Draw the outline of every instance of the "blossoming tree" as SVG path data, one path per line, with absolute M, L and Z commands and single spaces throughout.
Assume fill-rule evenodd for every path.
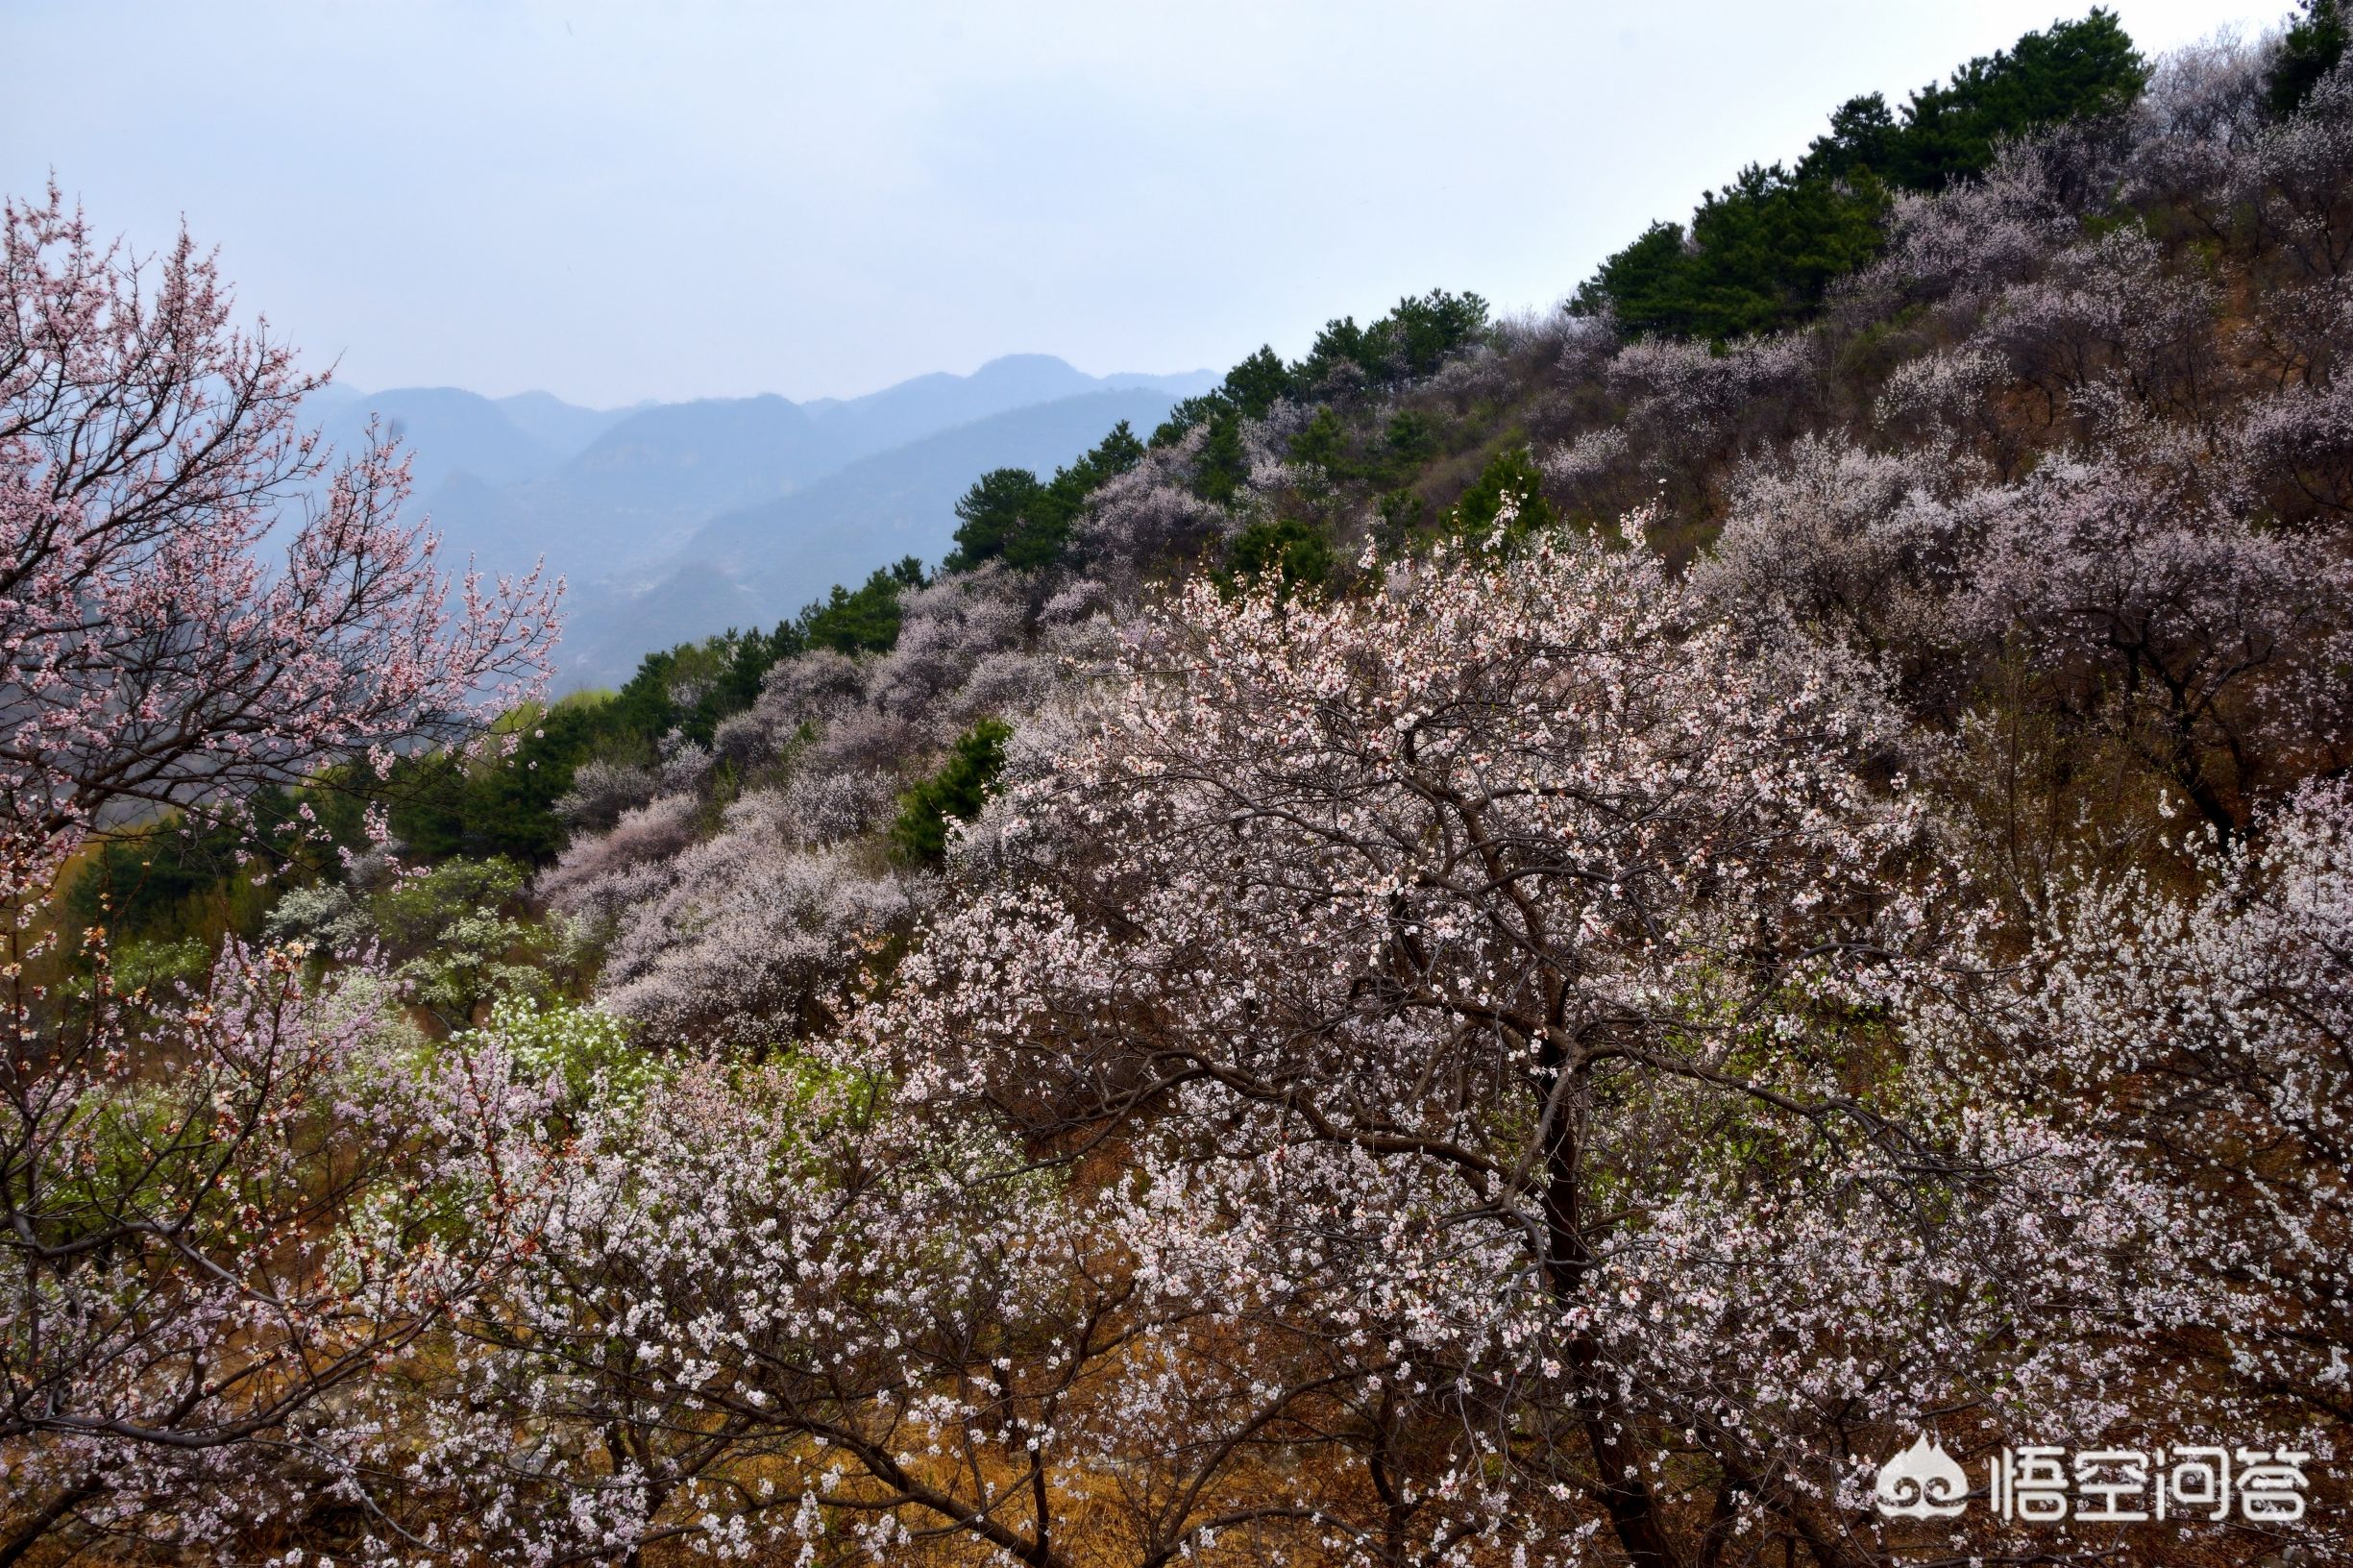
M 282 781 L 363 749 L 454 735 L 547 671 L 554 598 L 534 581 L 489 591 L 473 573 L 454 582 L 435 566 L 437 540 L 396 516 L 407 489 L 405 468 L 390 444 L 373 445 L 336 467 L 300 421 L 300 402 L 325 380 L 300 371 L 290 348 L 232 325 L 233 303 L 210 261 L 184 234 L 159 264 L 139 265 L 119 245 L 100 246 L 54 189 L 44 204 L 9 205 L 0 237 L 0 628 L 5 722 L 0 757 L 12 828 L 57 851 L 110 809 L 228 801 L 255 783 Z
M 93 833 L 149 827 L 168 811 L 236 822 L 256 786 L 290 783 L 366 753 L 461 737 L 548 669 L 554 593 L 439 571 L 434 538 L 399 519 L 406 470 L 391 446 L 378 443 L 335 465 L 299 420 L 301 399 L 323 383 L 261 330 L 238 331 L 213 263 L 184 236 L 157 261 L 98 241 L 56 191 L 0 212 L 0 853 L 9 951 L 0 994 L 0 1437 L 11 1499 L 0 1510 L 0 1562 L 62 1531 L 133 1531 L 194 1541 L 246 1529 L 347 1479 L 323 1395 L 380 1366 L 512 1256 L 535 1195 L 499 1181 L 502 1149 L 529 1137 L 536 1101 L 495 1053 L 417 1057 L 364 988 L 308 996 L 288 955 L 227 951 L 208 986 L 174 997 L 115 986 L 101 931 L 75 940 L 52 898 L 60 872 Z
M 1189 1419 L 1219 1342 L 1250 1335 L 1265 1398 L 1310 1364 L 1343 1397 L 1295 1443 L 1352 1451 L 1375 1508 L 1298 1505 L 1294 1539 L 1364 1562 L 1581 1558 L 1597 1531 L 1635 1564 L 1682 1564 L 1779 1539 L 1826 1563 L 1874 1560 L 1857 1448 L 1936 1409 L 1951 1441 L 1984 1441 L 2032 1420 L 2096 1432 L 2119 1418 L 2132 1357 L 2094 1329 L 2193 1311 L 2145 1225 L 2163 1207 L 2102 1145 L 2067 1135 L 1986 1084 L 1956 1032 L 1927 1027 L 1957 985 L 1937 963 L 1974 908 L 1896 766 L 1895 724 L 1859 667 L 1797 640 L 1733 633 L 1642 551 L 1541 542 L 1502 565 L 1448 556 L 1396 571 L 1385 593 L 1329 607 L 1192 590 L 1140 636 L 1084 740 L 994 806 L 967 862 L 980 891 L 935 925 L 863 1037 L 915 1098 L 988 1116 L 1081 1168 L 1119 1149 L 1143 1195 L 1119 1222 L 1138 1275 L 1210 1318 L 1139 1335 L 1157 1349 L 1124 1384 L 1134 1431 Z

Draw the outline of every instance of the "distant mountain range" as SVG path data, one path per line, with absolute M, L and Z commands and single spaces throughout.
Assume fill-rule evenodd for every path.
M 876 566 L 911 553 L 936 564 L 953 540 L 953 502 L 986 469 L 1013 465 L 1046 472 L 1088 450 L 1123 418 L 1143 435 L 1180 400 L 1217 384 L 1214 372 L 1091 377 L 1050 355 L 1009 355 L 968 375 L 929 374 L 861 398 L 797 403 L 772 395 L 597 410 L 576 406 L 541 391 L 496 399 L 454 388 L 406 388 L 363 394 L 333 387 L 319 395 L 314 413 L 336 447 L 355 446 L 376 418 L 409 448 L 417 498 L 454 561 L 471 556 L 485 572 L 527 572 L 537 559 L 569 580 L 561 688 L 615 683 L 650 649 L 737 625 L 774 623 L 839 582 L 859 582 Z

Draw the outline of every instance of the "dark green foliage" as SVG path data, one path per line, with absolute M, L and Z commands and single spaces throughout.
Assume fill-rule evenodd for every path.
M 1830 133 L 1817 139 L 1795 170 L 1752 164 L 1725 190 L 1706 192 L 1689 227 L 1658 222 L 1610 258 L 1578 291 L 1571 309 L 1590 315 L 1608 307 L 1627 331 L 1718 340 L 1785 329 L 1817 311 L 1831 282 L 1869 261 L 1880 247 L 1888 189 L 1933 190 L 1987 168 L 2000 140 L 2068 120 L 2116 112 L 2129 106 L 2145 86 L 2148 69 L 2112 13 L 2096 9 L 2081 20 L 2024 35 L 2011 50 L 1971 61 L 1945 83 L 1917 91 L 1898 116 L 1876 93 L 1851 99 L 1830 116 Z
M 986 561 L 1003 556 L 1008 542 L 1019 532 L 1027 516 L 1034 510 L 1044 487 L 1033 473 L 1017 467 L 993 469 L 974 483 L 953 508 L 960 524 L 955 535 L 956 548 L 943 563 L 944 571 L 969 571 Z
M 1281 398 L 1309 398 L 1336 369 L 1347 364 L 1374 381 L 1388 383 L 1431 374 L 1452 353 L 1485 336 L 1489 327 L 1487 302 L 1478 294 L 1438 289 L 1419 297 L 1409 297 L 1369 328 L 1359 328 L 1351 316 L 1328 321 L 1305 359 L 1287 368 L 1270 347 L 1262 347 L 1230 372 L 1220 389 L 1180 402 L 1150 438 L 1153 448 L 1169 446 L 1192 429 L 1233 413 L 1259 419 Z
M 553 809 L 588 759 L 650 763 L 672 731 L 707 746 L 723 720 L 752 705 L 768 670 L 809 646 L 803 625 L 786 623 L 767 633 L 736 631 L 648 654 L 619 694 L 578 694 L 548 707 L 510 711 L 497 726 L 513 743 L 474 758 L 445 751 L 401 757 L 381 782 L 354 767 L 338 770 L 297 794 L 276 791 L 254 803 L 266 859 L 308 874 L 340 875 L 331 848 L 362 843 L 361 814 L 368 799 L 380 800 L 404 857 L 416 862 L 502 858 L 529 866 L 551 862 L 565 845 L 569 830 Z M 179 823 L 107 845 L 74 885 L 72 905 L 85 920 L 96 919 L 101 893 L 111 899 L 115 925 L 138 937 L 257 932 L 268 893 L 250 893 L 252 868 L 236 868 L 236 836 L 224 830 L 182 832 Z M 812 608 L 822 631 L 845 642 L 878 635 L 870 623 L 880 616 L 895 639 L 896 594 L 911 573 L 919 581 L 920 565 L 911 560 L 876 576 L 890 580 L 888 608 L 876 605 L 873 579 L 857 595 L 836 594 L 850 606 L 836 618 L 831 605 Z
M 1410 378 L 1433 374 L 1449 355 L 1485 335 L 1488 324 L 1488 304 L 1476 293 L 1456 294 L 1434 289 L 1424 297 L 1403 299 L 1388 316 L 1366 332 L 1367 348 Z
M 1569 306 L 1573 313 L 1592 316 L 1610 310 L 1629 332 L 1675 332 L 1679 327 L 1689 263 L 1683 227 L 1677 223 L 1654 222 L 1630 245 L 1606 258 L 1593 277 L 1580 285 Z
M 1792 178 L 1777 165 L 1744 169 L 1732 187 L 1720 195 L 1711 192 L 1692 220 L 1697 254 L 1692 257 L 1696 331 L 1712 339 L 1753 334 L 1792 324 L 1818 309 L 1831 282 L 1867 262 L 1879 249 L 1886 198 L 1877 182 L 1861 169 L 1841 182 Z
M 1240 412 L 1229 407 L 1213 415 L 1209 421 L 1194 466 L 1190 488 L 1201 498 L 1222 505 L 1231 503 L 1248 475 L 1247 457 L 1240 432 Z
M 903 586 L 921 579 L 920 563 L 910 559 L 875 576 L 854 595 L 837 587 L 832 600 L 768 632 L 737 630 L 647 654 L 627 683 L 610 697 L 574 696 L 541 712 L 520 710 L 502 721 L 501 728 L 517 737 L 512 753 L 469 759 L 444 752 L 401 760 L 385 786 L 390 825 L 409 857 L 434 863 L 459 856 L 546 865 L 561 850 L 569 833 L 553 805 L 572 789 L 578 767 L 593 758 L 626 764 L 650 764 L 673 731 L 695 744 L 711 745 L 722 721 L 751 706 L 770 669 L 815 644 L 852 650 L 896 635 L 896 596 Z
M 1294 463 L 1311 466 L 1319 470 L 1327 480 L 1337 480 L 1349 473 L 1349 440 L 1346 427 L 1333 408 L 1326 404 L 1318 408 L 1308 426 L 1292 438 L 1288 448 L 1288 458 Z
M 1840 181 L 1792 176 L 1778 164 L 1748 167 L 1725 192 L 1707 192 L 1694 216 L 1690 244 L 1678 225 L 1655 224 L 1636 243 L 1612 257 L 1578 293 L 1578 307 L 1593 312 L 1606 300 L 1626 331 L 1722 339 L 1780 330 L 1817 310 L 1831 282 L 1868 261 L 1879 247 L 1886 198 L 1878 183 L 1863 170 Z
M 2304 0 L 2301 16 L 2289 28 L 2267 83 L 2267 106 L 2275 116 L 2284 117 L 2300 109 L 2317 83 L 2342 60 L 2347 40 L 2347 25 L 2341 0 Z
M 2011 50 L 1973 60 L 1955 71 L 1948 84 L 1922 88 L 1905 107 L 1901 129 L 1892 139 L 1883 177 L 1907 189 L 1932 190 L 1989 167 L 1999 140 L 2066 121 L 2119 112 L 2130 107 L 2145 85 L 2149 70 L 2113 12 L 2096 8 L 2079 21 L 2055 23 L 2047 31 L 2024 34 Z
M 957 504 L 957 548 L 943 564 L 945 572 L 968 571 L 993 558 L 1023 570 L 1046 567 L 1063 558 L 1088 497 L 1105 481 L 1135 465 L 1146 450 L 1123 419 L 1100 443 L 1076 462 L 1058 470 L 1052 481 L 1042 483 L 1027 471 L 1004 467 L 982 477 Z
M 804 625 L 782 622 L 771 632 L 728 630 L 723 634 L 646 655 L 628 682 L 610 700 L 599 705 L 587 727 L 595 752 L 617 761 L 650 760 L 653 744 L 674 729 L 699 744 L 709 745 L 720 721 L 751 705 L 769 670 L 808 646 Z
M 1387 457 L 1395 469 L 1408 472 L 1417 469 L 1437 453 L 1439 436 L 1431 420 L 1420 412 L 1409 409 L 1398 412 L 1390 419 L 1383 437 Z
M 798 629 L 806 647 L 830 649 L 845 653 L 887 651 L 895 645 L 900 625 L 899 596 L 905 589 L 923 586 L 926 578 L 920 560 L 911 555 L 889 567 L 876 569 L 855 592 L 836 584 L 827 600 L 805 606 L 798 621 Z
M 1371 380 L 1388 381 L 1430 375 L 1452 353 L 1484 336 L 1488 326 L 1488 305 L 1480 295 L 1438 289 L 1419 297 L 1406 297 L 1384 318 L 1360 330 L 1350 316 L 1328 322 L 1295 374 L 1301 383 L 1312 386 L 1344 362 L 1354 365 Z
M 1797 171 L 1801 178 L 1846 179 L 1861 171 L 1884 171 L 1893 167 L 1893 152 L 1901 132 L 1882 94 L 1875 92 L 1849 100 L 1830 115 L 1830 133 L 1814 140 Z
M 678 727 L 687 738 L 706 746 L 714 741 L 719 721 L 748 708 L 757 698 L 768 672 L 777 664 L 797 655 L 808 644 L 800 626 L 781 622 L 772 632 L 763 634 L 756 629 L 740 635 L 731 627 L 721 641 L 728 649 L 725 662 L 688 713 L 680 718 Z
M 1263 418 L 1274 404 L 1295 392 L 1294 374 L 1269 346 L 1263 346 L 1230 371 L 1220 389 L 1225 400 L 1251 419 Z
M 1228 547 L 1225 581 L 1229 586 L 1258 585 L 1272 576 L 1279 598 L 1287 599 L 1296 589 L 1323 587 L 1330 579 L 1335 558 L 1327 539 L 1311 525 L 1295 517 L 1252 523 L 1233 539 Z
M 136 836 L 105 842 L 85 864 L 72 884 L 65 902 L 76 926 L 105 925 L 122 938 L 166 939 L 209 931 L 219 923 L 218 902 L 233 885 L 240 836 L 228 828 L 199 829 L 177 820 Z M 288 797 L 273 791 L 259 805 L 279 806 Z
M 903 864 L 935 867 L 945 859 L 949 820 L 968 821 L 976 817 L 1003 768 L 1011 726 L 995 719 L 984 719 L 959 738 L 940 771 L 900 796 L 900 811 L 890 832 L 894 853 Z
M 1150 448 L 1159 449 L 1174 445 L 1192 429 L 1232 407 L 1221 392 L 1213 391 L 1179 401 L 1165 420 L 1154 429 L 1149 441 Z
M 1051 565 L 1064 555 L 1089 496 L 1104 482 L 1133 467 L 1143 456 L 1144 447 L 1123 419 L 1099 444 L 1075 463 L 1058 470 L 1052 481 L 1045 485 L 1029 525 L 1008 543 L 1005 559 L 1014 567 L 1031 569 Z
M 617 761 L 641 762 L 651 760 L 653 744 L 676 724 L 676 696 L 683 671 L 697 660 L 699 644 L 681 644 L 671 649 L 648 653 L 642 657 L 638 668 L 610 700 L 603 718 L 603 731 L 617 741 L 625 736 L 641 744 L 607 745 L 603 753 Z
M 525 728 L 512 753 L 470 761 L 445 752 L 403 761 L 388 781 L 390 825 L 410 857 L 436 862 L 454 856 L 503 857 L 540 865 L 551 860 L 564 845 L 565 831 L 553 803 L 571 789 L 576 768 L 617 735 L 615 703 L 574 700 L 551 708 Z M 668 729 L 625 737 L 643 746 Z M 659 659 L 675 663 L 672 655 L 652 655 L 646 666 Z
M 1343 364 L 1362 368 L 1375 357 L 1366 348 L 1366 332 L 1349 316 L 1329 321 L 1314 340 L 1309 355 L 1299 367 L 1302 380 L 1311 385 L 1319 382 L 1334 369 Z
M 1074 470 L 1058 471 L 1058 478 L 1061 473 L 1077 472 L 1091 480 L 1090 489 L 1133 467 L 1143 457 L 1145 448 L 1125 420 L 1121 420 Z
M 1260 419 L 1280 400 L 1303 394 L 1301 371 L 1287 366 L 1270 346 L 1262 346 L 1232 369 L 1217 389 L 1181 401 L 1153 434 L 1150 445 L 1156 448 L 1170 445 L 1194 428 L 1239 416 Z
M 1429 506 L 1411 488 L 1399 488 L 1381 494 L 1376 503 L 1379 520 L 1374 528 L 1375 542 L 1384 555 L 1396 556 L 1405 551 L 1414 531 L 1428 522 Z
M 1541 492 L 1541 475 L 1527 445 L 1505 448 L 1494 455 L 1458 503 L 1455 513 L 1456 531 L 1473 543 L 1483 542 L 1492 532 L 1508 498 L 1518 502 L 1517 517 L 1510 528 L 1514 537 L 1553 527 L 1557 522 L 1557 512 Z
M 62 900 L 73 928 L 105 924 L 118 943 L 198 943 L 208 955 L 223 933 L 253 939 L 283 878 L 340 870 L 335 848 L 361 843 L 364 803 L 348 768 L 301 790 L 268 789 L 249 799 L 255 833 L 174 814 L 139 831 L 100 840 L 75 870 Z

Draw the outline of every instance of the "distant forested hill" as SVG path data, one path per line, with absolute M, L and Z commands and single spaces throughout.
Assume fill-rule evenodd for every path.
M 958 523 L 954 508 L 975 472 L 1004 466 L 1047 471 L 1078 457 L 1122 421 L 1148 431 L 1168 415 L 1176 401 L 1163 391 L 1091 391 L 966 423 L 860 459 L 777 499 L 721 514 L 698 528 L 641 588 L 623 582 L 589 583 L 576 600 L 562 657 L 565 686 L 615 685 L 627 676 L 646 648 L 697 638 L 716 626 L 765 625 L 789 618 L 835 583 L 861 579 L 875 566 L 909 555 L 936 564 L 951 551 Z
M 402 388 L 362 395 L 332 388 L 318 400 L 327 436 L 340 450 L 355 450 L 373 418 L 400 434 L 410 452 L 416 498 L 453 561 L 473 556 L 485 571 L 523 573 L 539 560 L 571 582 L 565 660 L 572 680 L 625 676 L 645 647 L 748 618 L 777 619 L 840 577 L 855 577 L 909 550 L 938 555 L 955 527 L 951 504 L 973 471 L 1005 464 L 1052 466 L 1081 453 L 1122 417 L 1154 425 L 1176 400 L 1214 385 L 1214 374 L 1090 376 L 1050 355 L 1021 355 L 994 359 L 969 375 L 929 374 L 859 398 L 798 404 L 774 396 L 587 410 L 540 392 L 494 400 L 458 388 Z M 836 474 L 844 479 L 763 522 L 737 522 L 710 536 L 725 556 L 704 554 L 699 529 L 727 514 L 761 514 Z

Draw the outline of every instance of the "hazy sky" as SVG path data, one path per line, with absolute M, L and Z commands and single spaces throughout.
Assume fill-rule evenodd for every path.
M 1797 155 L 1835 103 L 1863 90 L 1900 94 L 2053 18 L 2054 0 L 1480 4 L 1458 0 L 1211 3 L 855 4 L 200 3 L 0 0 L 0 189 L 35 193 L 51 170 L 98 225 L 152 249 L 185 221 L 219 251 L 243 302 L 358 387 L 455 383 L 497 395 L 539 386 L 597 404 L 774 390 L 796 398 L 849 393 L 1020 350 L 1055 353 L 1092 372 L 1223 367 L 1265 339 L 1295 355 L 1328 316 L 1377 314 L 1406 290 L 1474 288 L 1506 308 L 1549 306 L 1653 217 L 1676 217 L 1744 161 Z M 2275 19 L 2287 0 L 2120 0 L 2115 9 L 2145 51 Z

